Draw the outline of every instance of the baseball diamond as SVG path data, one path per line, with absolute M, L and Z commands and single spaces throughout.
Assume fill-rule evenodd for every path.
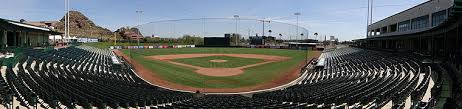
M 268 86 L 264 84 L 281 85 L 295 79 L 300 73 L 300 68 L 304 65 L 307 54 L 305 50 L 271 49 L 241 48 L 186 48 L 184 49 L 149 49 L 127 50 L 121 50 L 119 55 L 127 57 L 131 55 L 130 62 L 142 77 L 147 76 L 146 78 L 155 77 L 152 79 L 147 79 L 147 81 L 151 81 L 152 83 L 175 89 L 194 91 L 199 90 L 205 92 L 237 92 L 250 91 L 264 88 L 257 87 Z M 226 60 L 226 62 L 209 62 L 212 60 Z M 172 87 L 172 85 L 163 85 L 162 83 L 174 84 L 180 87 Z M 282 75 L 290 75 L 288 76 L 280 76 Z M 234 90 L 226 90 L 228 89 L 236 89 Z

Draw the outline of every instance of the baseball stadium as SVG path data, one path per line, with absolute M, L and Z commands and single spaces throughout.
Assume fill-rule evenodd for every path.
M 367 26 L 365 25 L 365 36 L 348 41 L 338 41 L 343 39 L 314 31 L 314 27 L 321 27 L 332 23 L 317 24 L 312 21 L 302 21 L 316 16 L 305 16 L 300 12 L 296 12 L 287 17 L 261 18 L 235 14 L 230 17 L 214 17 L 195 15 L 197 10 L 218 16 L 215 11 L 230 11 L 225 6 L 218 8 L 211 4 L 226 4 L 226 1 L 213 2 L 197 1 L 177 6 L 165 5 L 171 2 L 145 1 L 125 3 L 125 8 L 139 8 L 149 4 L 146 10 L 136 10 L 134 15 L 140 15 L 138 23 L 127 23 L 131 25 L 110 30 L 97 25 L 91 20 L 96 20 L 104 25 L 128 25 L 113 21 L 119 17 L 124 21 L 136 18 L 122 11 L 114 13 L 121 16 L 110 16 L 114 19 L 98 20 L 103 16 L 109 16 L 112 12 L 90 6 L 97 4 L 100 8 L 101 2 L 75 1 L 76 5 L 70 5 L 71 0 L 64 0 L 65 15 L 60 20 L 50 21 L 8 20 L 16 17 L 0 18 L 0 109 L 189 109 L 457 109 L 462 108 L 462 52 L 459 35 L 459 27 L 462 21 L 462 0 L 426 0 L 404 8 L 395 14 L 379 14 L 387 16 L 374 22 L 374 12 L 385 12 L 384 7 L 402 7 L 402 5 L 373 5 L 387 1 L 367 0 Z M 284 13 L 266 6 L 263 11 L 250 5 L 244 12 L 260 12 L 274 11 L 263 15 Z M 62 13 L 49 10 L 59 10 L 52 8 L 36 8 L 38 13 Z M 289 3 L 288 11 L 292 9 L 295 2 L 288 1 L 268 0 L 282 4 Z M 197 2 L 208 3 L 199 9 L 187 8 Z M 333 25 L 328 27 L 330 31 L 340 32 L 340 26 Z M 6 0 L 10 5 L 27 4 Z M 147 10 L 159 7 L 155 15 Z M 55 2 L 48 1 L 42 6 L 49 6 Z M 173 18 L 161 18 L 171 15 L 183 17 Z M 346 9 L 341 11 L 364 9 L 361 4 L 361 8 Z M 347 31 L 354 31 L 353 27 L 347 27 Z M 325 2 L 305 1 L 321 4 Z M 166 7 L 173 10 L 160 10 Z M 86 17 L 84 13 L 95 17 Z M 349 2 L 341 5 L 350 6 Z M 29 12 L 25 9 L 19 12 Z M 10 16 L 23 16 L 11 14 Z M 111 9 L 115 7 L 105 7 Z

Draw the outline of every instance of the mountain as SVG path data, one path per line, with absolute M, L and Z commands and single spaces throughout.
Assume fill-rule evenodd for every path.
M 70 16 L 70 34 L 71 36 L 75 36 L 91 38 L 95 38 L 112 39 L 114 36 L 114 32 L 113 32 L 108 29 L 101 27 L 97 25 L 87 17 L 80 12 L 76 11 L 71 11 L 69 12 Z M 55 26 L 56 30 L 60 32 L 64 33 L 65 28 L 64 27 L 66 14 Z

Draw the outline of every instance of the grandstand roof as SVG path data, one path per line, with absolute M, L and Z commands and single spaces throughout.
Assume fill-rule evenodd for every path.
M 454 1 L 450 0 L 429 0 L 425 2 L 408 9 L 405 10 L 381 20 L 373 23 L 368 26 L 368 31 L 371 32 L 374 30 L 379 30 L 379 34 L 375 35 L 375 33 L 368 33 L 371 34 L 367 37 L 370 38 L 375 37 L 394 36 L 399 35 L 410 34 L 419 32 L 426 31 L 437 26 L 432 24 L 433 22 L 430 17 L 432 17 L 431 15 L 437 12 L 445 11 L 448 12 L 447 10 L 454 6 Z M 410 29 L 403 30 L 399 30 L 398 32 L 398 26 L 397 28 L 398 23 L 406 21 L 412 21 L 412 19 L 415 19 L 420 17 L 427 16 L 428 14 L 428 19 L 430 19 L 428 25 L 430 26 L 419 28 L 409 28 L 412 26 L 402 27 L 404 28 L 408 28 Z M 392 30 L 393 25 L 397 29 L 393 30 Z
M 426 4 L 430 2 L 432 0 L 429 0 L 425 2 L 412 7 L 398 13 L 392 15 L 383 19 L 378 21 L 371 24 L 369 25 L 373 25 L 384 20 L 392 17 L 403 13 L 412 9 L 414 9 L 418 7 L 424 5 L 422 4 Z
M 36 26 L 28 24 L 15 21 L 11 20 L 5 19 L 0 18 L 0 29 L 2 29 L 10 31 L 19 31 L 36 32 L 42 32 L 54 35 L 58 35 L 63 33 L 57 32 L 55 31 L 50 29 Z

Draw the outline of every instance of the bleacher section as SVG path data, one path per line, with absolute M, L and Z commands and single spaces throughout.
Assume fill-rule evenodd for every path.
M 264 109 L 262 108 L 269 109 L 286 109 L 303 108 L 307 106 L 304 104 L 283 102 L 279 101 L 260 98 L 252 98 L 239 95 L 206 95 L 206 96 L 189 100 L 184 101 L 182 102 L 172 103 L 171 105 L 167 105 L 159 108 L 167 108 L 171 109 L 186 108 L 192 108 L 213 109 L 241 109 L 245 108 Z
M 301 84 L 293 86 L 283 90 L 266 93 L 257 94 L 253 97 L 289 102 L 300 103 L 305 103 L 314 108 L 320 108 L 343 107 L 348 106 L 351 108 L 369 108 L 382 107 L 386 104 L 392 101 L 395 108 L 404 107 L 404 102 L 407 97 L 411 96 L 415 106 L 418 106 L 424 95 L 430 80 L 431 68 L 420 65 L 417 58 L 410 55 L 404 55 L 373 51 L 354 48 L 343 48 L 335 51 L 323 53 L 320 58 L 325 58 L 326 63 L 323 69 L 317 69 L 309 74 Z M 425 74 L 421 78 L 419 74 Z
M 113 67 L 111 59 L 111 52 L 93 48 L 83 47 L 75 48 L 71 47 L 45 52 L 42 50 L 36 50 L 32 49 L 24 50 L 24 56 L 19 58 L 19 63 L 14 66 L 7 66 L 6 71 L 1 73 L 6 75 L 6 82 L 0 77 L 2 98 L 4 105 L 11 105 L 11 101 L 19 101 L 21 106 L 28 107 L 39 106 L 43 108 L 63 108 L 64 106 L 68 108 L 75 108 L 79 106 L 83 108 L 87 108 L 96 107 L 101 108 L 110 107 L 115 108 L 122 107 L 126 108 L 131 107 L 155 106 L 161 104 L 188 99 L 192 98 L 192 94 L 171 91 L 159 88 L 148 84 L 136 76 L 126 67 Z M 16 100 L 11 100 L 11 95 L 16 96 Z

